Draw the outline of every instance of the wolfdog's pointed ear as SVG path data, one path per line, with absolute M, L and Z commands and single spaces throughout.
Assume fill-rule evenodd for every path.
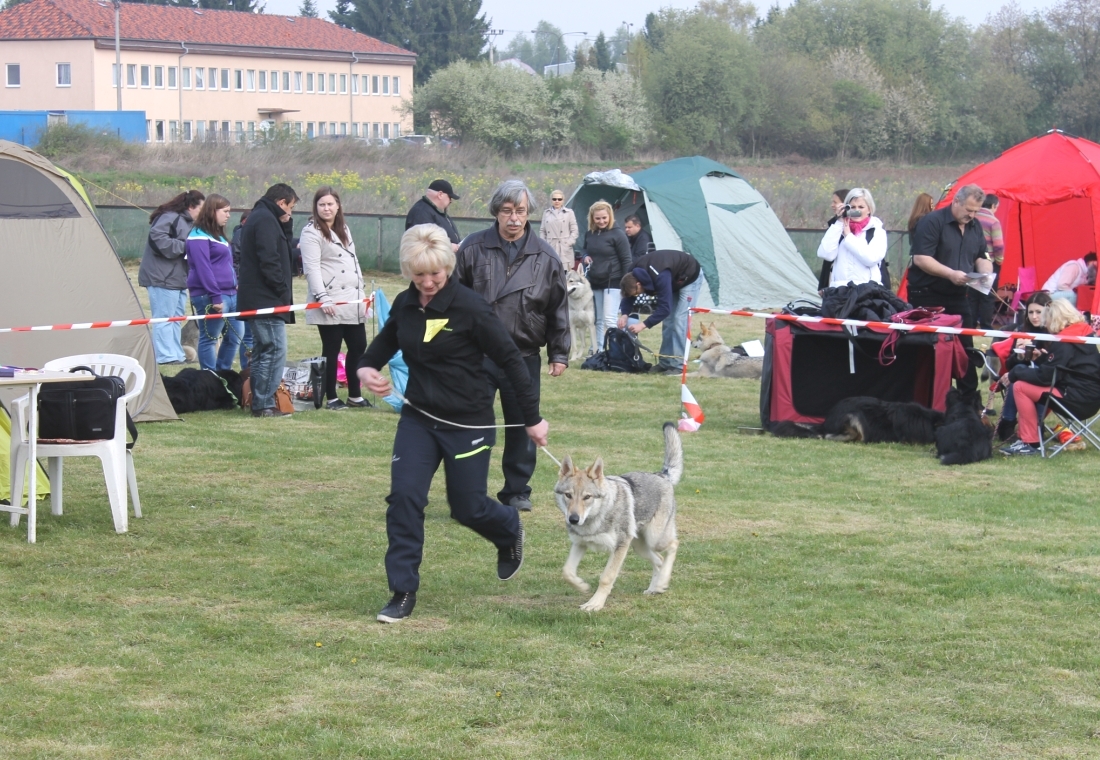
M 570 477 L 575 470 L 575 468 L 572 462 L 570 455 L 566 454 L 562 462 L 559 471 L 559 477 Z
M 604 465 L 601 457 L 597 457 L 594 463 L 586 471 L 588 476 L 594 480 L 602 480 L 604 475 Z

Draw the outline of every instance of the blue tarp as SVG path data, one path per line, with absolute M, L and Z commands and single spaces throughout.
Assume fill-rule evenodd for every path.
M 391 383 L 395 391 L 403 396 L 408 380 L 408 369 L 403 359 L 402 354 L 399 350 L 390 361 L 388 365 L 390 369 Z M 375 308 L 380 327 L 384 325 L 390 314 L 390 305 L 383 291 L 379 288 L 375 293 Z M 382 399 L 397 412 L 401 411 L 403 403 L 396 395 L 392 394 Z

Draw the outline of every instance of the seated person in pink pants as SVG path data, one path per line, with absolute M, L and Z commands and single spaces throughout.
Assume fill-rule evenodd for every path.
M 1030 362 L 1018 364 L 1010 370 L 1009 376 L 1012 381 L 1012 392 L 1017 407 L 1019 440 L 1000 451 L 1007 455 L 1038 455 L 1040 438 L 1038 407 L 1043 394 L 1052 393 L 1062 399 L 1065 406 L 1079 418 L 1088 418 L 1100 410 L 1100 356 L 1096 345 L 1045 341 L 1037 341 Z M 1091 330 L 1081 314 L 1067 300 L 1054 300 L 1047 306 L 1044 320 L 1048 333 L 1063 336 L 1092 336 Z M 1055 367 L 1058 371 L 1056 387 L 1050 388 L 1055 376 Z

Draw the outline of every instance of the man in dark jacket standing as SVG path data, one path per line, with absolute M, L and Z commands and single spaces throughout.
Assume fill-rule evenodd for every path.
M 292 212 L 299 197 L 289 185 L 279 183 L 270 187 L 249 214 L 241 232 L 241 252 L 238 291 L 238 308 L 242 311 L 289 305 L 293 303 Z M 254 341 L 250 367 L 252 398 L 251 404 L 253 417 L 272 417 L 287 416 L 275 409 L 275 392 L 281 380 L 287 352 L 286 325 L 295 322 L 294 312 L 248 317 Z
M 457 252 L 461 239 L 451 219 L 445 212 L 452 201 L 461 198 L 456 195 L 449 181 L 438 179 L 431 183 L 424 196 L 413 205 L 407 215 L 405 229 L 407 230 L 415 225 L 429 223 L 441 227 L 447 234 L 451 242 L 453 250 Z
M 533 195 L 523 182 L 510 179 L 499 186 L 490 200 L 490 209 L 497 223 L 485 230 L 468 236 L 459 248 L 454 276 L 463 284 L 482 295 L 491 304 L 523 356 L 536 396 L 540 393 L 541 347 L 547 346 L 549 376 L 558 377 L 567 368 L 570 349 L 568 298 L 564 273 L 559 256 L 547 243 L 532 232 L 528 219 L 533 207 Z M 534 471 L 537 450 L 521 426 L 506 428 L 502 467 L 505 481 L 497 500 L 523 511 L 531 510 L 529 481 Z M 485 368 L 491 382 L 499 389 L 505 424 L 523 423 L 524 417 L 513 385 L 496 365 L 487 359 Z
M 689 307 L 698 304 L 698 295 L 702 281 L 700 277 L 701 270 L 698 261 L 688 253 L 672 250 L 661 250 L 644 255 L 634 261 L 634 269 L 623 277 L 621 283 L 622 300 L 620 304 L 619 329 L 628 329 L 636 334 L 663 323 L 660 358 L 652 371 L 680 374 L 686 346 L 687 318 Z M 643 293 L 654 295 L 656 302 L 651 315 L 642 322 L 627 325 L 629 315 L 634 311 L 634 300 Z

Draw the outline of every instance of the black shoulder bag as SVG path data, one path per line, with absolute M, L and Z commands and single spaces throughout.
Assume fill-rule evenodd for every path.
M 119 376 L 97 376 L 92 369 L 86 366 L 70 368 L 70 372 L 86 371 L 96 376 L 92 380 L 48 384 L 42 387 L 38 395 L 38 438 L 83 441 L 112 439 L 115 435 L 115 418 L 118 399 L 126 394 L 125 382 Z M 126 448 L 132 448 L 138 437 L 137 430 L 127 410 L 126 417 L 127 429 L 132 439 Z

